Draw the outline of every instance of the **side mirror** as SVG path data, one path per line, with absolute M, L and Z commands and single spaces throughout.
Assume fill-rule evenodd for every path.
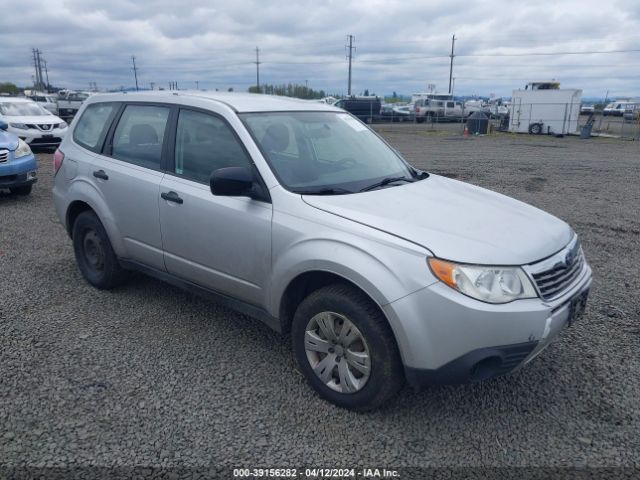
M 214 170 L 210 178 L 210 188 L 213 195 L 222 196 L 243 196 L 254 197 L 252 189 L 254 183 L 253 176 L 249 169 L 244 167 L 228 167 Z
M 0 130 L 6 131 L 8 129 L 8 125 L 5 121 L 1 120 L 0 121 Z

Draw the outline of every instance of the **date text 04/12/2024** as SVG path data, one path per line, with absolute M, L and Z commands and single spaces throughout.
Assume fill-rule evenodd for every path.
M 381 468 L 364 468 L 360 469 L 350 468 L 308 468 L 304 469 L 288 468 L 239 468 L 233 470 L 233 474 L 234 478 L 304 478 L 361 478 L 365 479 L 386 478 L 399 478 L 399 474 L 396 470 Z

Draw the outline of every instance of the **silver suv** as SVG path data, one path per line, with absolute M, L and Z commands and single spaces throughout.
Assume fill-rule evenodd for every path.
M 309 383 L 321 396 L 341 406 L 361 410 L 377 407 L 394 395 L 406 381 L 416 388 L 429 384 L 473 382 L 508 373 L 535 358 L 563 328 L 578 319 L 584 308 L 592 278 L 577 237 L 566 223 L 538 209 L 499 194 L 413 168 L 368 127 L 343 110 L 328 105 L 260 95 L 189 92 L 148 92 L 91 96 L 85 103 L 54 158 L 55 178 L 53 193 L 57 214 L 72 239 L 77 265 L 88 283 L 105 290 L 121 284 L 130 270 L 137 270 L 214 299 L 261 320 L 279 332 L 290 332 L 294 356 Z

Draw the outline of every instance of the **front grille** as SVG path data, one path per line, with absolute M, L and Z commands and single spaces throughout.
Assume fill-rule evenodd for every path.
M 13 174 L 15 175 L 0 176 L 0 186 L 5 185 L 10 185 L 14 183 L 18 178 L 18 175 Z
M 548 269 L 532 274 L 542 298 L 546 300 L 550 300 L 562 294 L 576 279 L 582 271 L 585 263 L 583 253 L 578 241 L 575 246 L 564 253 L 564 258 L 560 257 L 556 263 Z
M 5 149 L 1 149 L 3 150 L 0 150 L 0 163 L 3 163 L 8 161 L 9 155 L 9 151 Z

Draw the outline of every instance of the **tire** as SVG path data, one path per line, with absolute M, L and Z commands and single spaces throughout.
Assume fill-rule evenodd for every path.
M 310 384 L 321 397 L 341 407 L 358 411 L 371 410 L 381 406 L 398 392 L 404 383 L 403 367 L 393 333 L 385 318 L 375 304 L 363 292 L 347 284 L 334 284 L 322 288 L 308 295 L 298 307 L 294 316 L 291 334 L 294 354 L 300 369 Z M 334 341 L 328 340 L 332 335 L 326 335 L 327 327 L 335 334 Z
M 86 211 L 79 214 L 73 225 L 72 236 L 74 252 L 77 264 L 83 276 L 90 284 L 99 289 L 111 289 L 123 283 L 127 276 L 127 272 L 121 267 L 113 250 L 107 234 L 101 222 L 93 211 Z
M 528 129 L 529 134 L 537 135 L 541 134 L 543 129 L 543 125 L 540 123 L 531 123 Z
M 25 196 L 30 194 L 32 190 L 32 185 L 25 185 L 27 186 L 23 186 L 10 188 L 10 192 L 15 195 L 18 195 Z

